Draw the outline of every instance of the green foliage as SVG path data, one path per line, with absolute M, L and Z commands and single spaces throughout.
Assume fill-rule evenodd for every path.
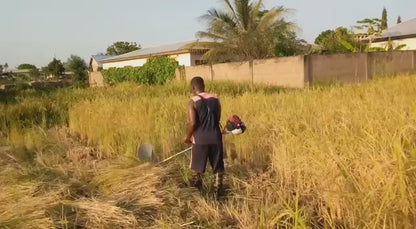
M 112 55 L 114 56 L 123 54 L 131 52 L 137 50 L 141 48 L 142 47 L 135 42 L 127 42 L 119 41 L 112 44 L 112 45 L 107 48 L 107 52 L 106 55 Z
M 103 77 L 106 84 L 113 85 L 123 82 L 138 82 L 142 83 L 143 81 L 142 76 L 143 76 L 141 67 L 127 67 L 123 68 L 111 68 L 107 70 L 102 70 Z
M 33 79 L 38 79 L 41 75 L 41 74 L 38 68 L 33 68 L 35 69 L 30 69 L 29 74 L 30 78 Z
M 397 20 L 397 24 L 403 23 L 402 22 L 401 16 L 398 16 Z
M 377 35 L 377 36 L 381 35 L 382 29 L 382 20 L 377 18 L 369 19 L 370 18 L 366 18 L 357 22 L 359 25 L 353 27 L 360 30 L 367 30 L 367 35 Z
M 3 71 L 6 72 L 7 72 L 8 66 L 9 68 L 8 63 L 6 63 L 3 65 L 0 64 L 0 74 L 4 73 L 3 72 Z
M 212 42 L 197 42 L 190 45 L 191 48 L 200 48 L 209 50 L 202 58 L 210 63 L 236 61 L 243 61 L 257 59 L 261 59 L 275 56 L 276 46 L 279 40 L 279 36 L 276 36 L 276 30 L 285 33 L 292 30 L 293 24 L 284 21 L 283 15 L 288 11 L 282 7 L 276 7 L 269 10 L 262 10 L 262 0 L 255 1 L 243 0 L 223 0 L 226 9 L 210 9 L 202 18 L 207 22 L 208 28 L 204 31 L 197 32 L 197 37 L 209 39 Z
M 19 70 L 29 70 L 29 73 L 27 74 L 19 74 L 17 77 L 24 79 L 24 80 L 37 79 L 40 77 L 40 72 L 38 68 L 34 65 L 26 63 L 22 64 L 21 64 L 16 68 Z
M 382 30 L 386 30 L 388 28 L 388 24 L 387 11 L 385 7 L 384 6 L 382 13 L 381 24 L 380 29 Z
M 63 63 L 55 58 L 44 68 L 41 69 L 46 73 L 46 74 L 51 75 L 55 77 L 62 76 L 65 71 L 65 69 Z
M 360 47 L 359 43 L 355 41 L 353 34 L 349 32 L 346 28 L 339 27 L 335 30 L 327 30 L 323 32 L 316 38 L 315 43 L 319 48 L 313 52 L 319 54 L 327 54 L 346 53 L 353 52 L 357 51 Z
M 286 30 L 277 30 L 276 29 L 275 34 L 277 41 L 275 47 L 275 56 L 277 57 L 294 56 L 298 55 L 307 54 L 309 51 L 311 47 L 310 46 L 306 41 L 298 39 L 295 32 Z
M 21 64 L 16 68 L 19 70 L 24 70 L 37 69 L 37 68 L 36 66 L 31 64 L 25 63 L 26 64 Z
M 123 82 L 133 82 L 143 84 L 164 84 L 168 80 L 174 78 L 176 68 L 180 66 L 175 59 L 163 56 L 149 59 L 147 61 L 142 67 L 136 67 L 114 68 L 102 71 L 103 76 L 104 80 L 107 84 L 112 85 Z
M 149 83 L 152 84 L 156 83 L 157 84 L 163 84 L 168 80 L 173 79 L 175 75 L 175 71 L 179 66 L 178 62 L 175 59 L 167 57 L 161 56 L 163 57 L 158 57 L 149 59 L 145 65 L 143 65 L 144 70 L 147 77 L 146 78 L 150 79 Z
M 74 73 L 75 81 L 82 84 L 85 84 L 87 80 L 87 71 L 88 67 L 85 61 L 80 57 L 75 55 L 71 55 L 67 62 L 68 69 Z

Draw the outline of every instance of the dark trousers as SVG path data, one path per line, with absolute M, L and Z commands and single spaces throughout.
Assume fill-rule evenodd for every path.
M 205 172 L 206 168 L 207 161 L 209 160 L 211 166 L 214 174 L 220 173 L 224 173 L 223 149 L 222 144 L 196 144 L 192 146 L 191 157 L 191 161 L 190 166 L 192 170 L 196 172 L 201 174 Z

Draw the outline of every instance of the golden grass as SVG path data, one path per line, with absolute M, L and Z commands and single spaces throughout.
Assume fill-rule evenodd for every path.
M 0 227 L 5 228 L 40 228 L 44 229 L 49 228 L 54 228 L 53 222 L 46 213 L 45 209 L 49 208 L 56 204 L 60 192 L 49 192 L 44 195 L 40 194 L 37 183 L 25 182 L 26 183 L 14 184 L 10 184 L 2 183 L 2 187 L 0 187 Z
M 186 86 L 178 83 L 161 87 L 135 86 L 127 84 L 120 87 L 68 92 L 70 103 L 60 102 L 67 94 L 57 94 L 57 106 L 47 108 L 42 97 L 22 100 L 21 104 L 5 105 L 5 113 L 0 115 L 1 129 L 14 149 L 10 156 L 2 156 L 0 179 L 7 184 L 7 195 L 21 195 L 15 187 L 27 184 L 27 177 L 37 177 L 29 184 L 44 187 L 39 195 L 28 198 L 27 205 L 34 204 L 51 192 L 60 194 L 33 213 L 29 206 L 27 214 L 45 225 L 61 225 L 56 218 L 66 219 L 67 225 L 102 228 L 113 223 L 127 227 L 182 228 L 412 228 L 416 226 L 416 76 L 403 76 L 376 80 L 359 86 L 314 88 L 280 93 L 267 87 L 224 84 L 217 83 L 209 86 L 212 92 L 219 91 L 223 109 L 223 120 L 229 115 L 236 113 L 246 122 L 249 130 L 242 136 L 226 136 L 228 199 L 223 203 L 218 203 L 211 198 L 212 175 L 205 178 L 207 194 L 202 196 L 185 186 L 188 175 L 186 156 L 173 162 L 168 168 L 157 168 L 131 160 L 142 142 L 152 142 L 160 160 L 187 146 L 180 143 L 185 131 L 186 112 L 185 107 L 189 98 Z M 68 124 L 69 129 L 60 134 L 61 129 L 45 132 L 49 117 L 48 109 L 59 111 L 63 105 L 68 111 L 59 115 L 58 124 Z M 16 125 L 19 121 L 8 115 L 22 111 L 29 117 L 35 113 L 37 127 Z M 50 221 L 48 203 L 74 207 L 75 212 L 67 211 Z M 19 216 L 9 214 L 0 219 L 0 226 L 15 225 Z M 37 101 L 39 107 L 45 106 L 46 112 L 32 112 L 24 109 L 35 109 L 28 101 Z M 8 201 L 5 206 L 17 207 Z M 74 215 L 81 217 L 76 222 Z M 108 207 L 108 212 L 100 210 Z
M 123 158 L 112 160 L 100 157 L 99 149 L 82 145 L 64 129 L 51 129 L 43 133 L 39 139 L 50 144 L 40 148 L 36 147 L 32 148 L 27 145 L 13 145 L 19 147 L 9 152 L 2 152 L 0 159 L 0 181 L 1 185 L 0 190 L 0 228 L 139 228 L 152 222 L 158 210 L 163 204 L 161 198 L 164 189 L 159 187 L 163 170 L 147 165 L 141 165 L 133 164 L 131 160 Z M 24 139 L 32 133 L 39 134 L 32 129 L 20 130 L 20 137 Z M 13 138 L 19 138 L 17 132 Z
M 64 203 L 68 206 L 75 208 L 77 212 L 77 216 L 76 220 L 78 226 L 88 229 L 108 229 L 115 228 L 126 229 L 137 228 L 138 226 L 136 219 L 132 213 L 122 208 L 118 207 L 114 205 L 115 203 L 86 199 L 80 199 L 80 200 Z
M 97 172 L 92 182 L 92 184 L 96 185 L 101 194 L 100 197 L 113 201 L 121 205 L 123 205 L 130 210 L 135 212 L 135 215 L 146 215 L 147 212 L 155 211 L 163 205 L 161 197 L 164 193 L 160 186 L 161 182 L 160 178 L 164 172 L 160 169 L 147 164 L 137 166 L 132 167 L 120 166 L 109 166 Z

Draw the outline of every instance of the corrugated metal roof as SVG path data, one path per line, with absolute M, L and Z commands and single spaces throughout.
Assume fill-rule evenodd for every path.
M 154 54 L 182 51 L 189 50 L 185 46 L 190 43 L 194 42 L 196 41 L 187 41 L 185 42 L 181 42 L 160 46 L 140 49 L 129 53 L 104 59 L 103 61 L 112 61 L 121 59 L 125 59 L 143 56 L 148 56 Z
M 103 55 L 92 55 L 91 58 L 92 58 L 96 61 L 99 62 L 105 59 L 114 57 L 115 56 Z
M 393 37 L 411 35 L 416 34 L 416 18 L 413 19 L 408 21 L 406 21 L 401 23 L 386 30 L 382 33 L 382 38 L 386 38 Z

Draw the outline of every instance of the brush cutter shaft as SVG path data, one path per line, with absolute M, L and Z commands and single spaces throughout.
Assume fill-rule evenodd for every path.
M 167 158 L 161 162 L 159 163 L 163 163 L 168 161 L 182 154 L 191 150 L 193 148 L 191 147 L 188 148 L 172 156 Z

